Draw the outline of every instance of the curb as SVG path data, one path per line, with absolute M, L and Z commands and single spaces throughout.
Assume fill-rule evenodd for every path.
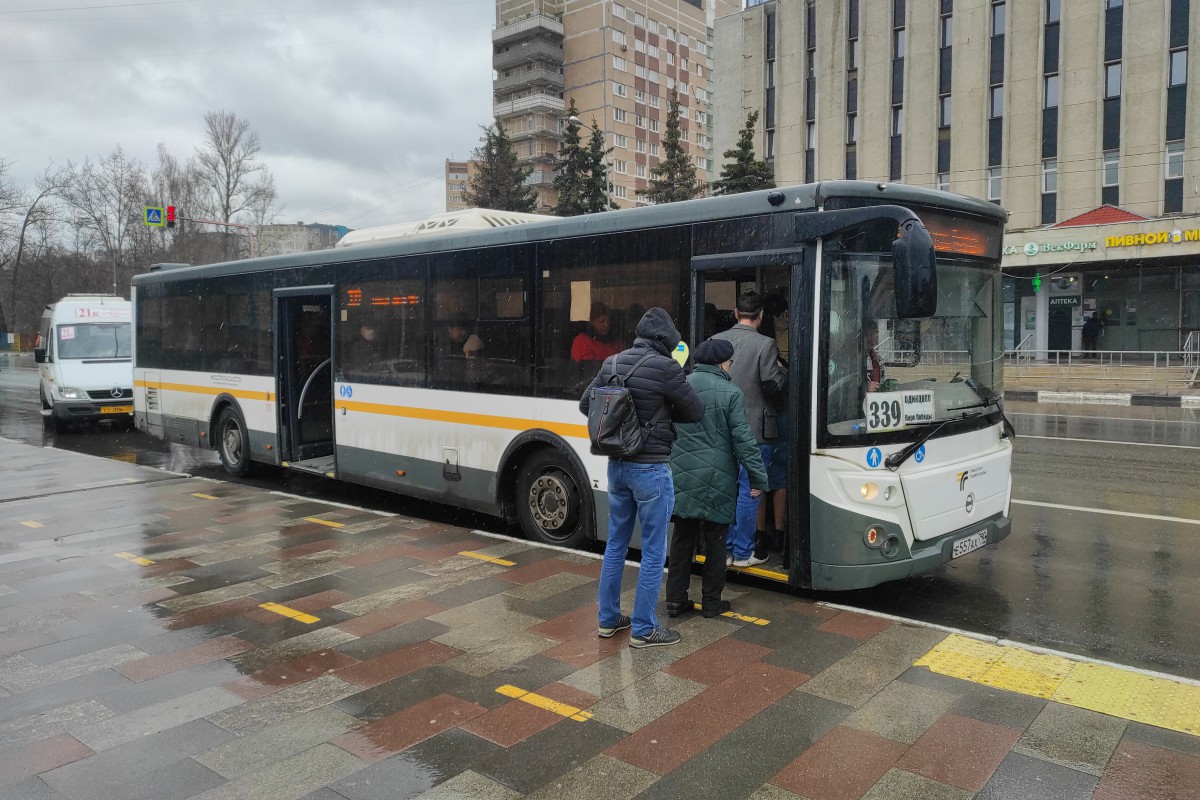
M 1060 404 L 1172 407 L 1193 408 L 1200 409 L 1200 396 L 1177 396 L 1143 395 L 1128 393 L 1117 393 L 1038 391 L 1023 391 L 1013 390 L 1004 392 L 1004 400 L 1009 401 L 1025 401 Z

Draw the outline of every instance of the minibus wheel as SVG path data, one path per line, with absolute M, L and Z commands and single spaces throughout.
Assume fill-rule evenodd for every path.
M 243 417 L 235 406 L 227 406 L 219 414 L 216 426 L 216 448 L 225 471 L 235 477 L 241 477 L 247 474 L 251 465 L 248 435 Z
M 585 503 L 580 484 L 566 458 L 553 448 L 547 447 L 538 450 L 525 460 L 517 476 L 515 503 L 520 526 L 528 539 L 545 543 L 570 548 L 580 547 L 589 537 L 593 522 Z

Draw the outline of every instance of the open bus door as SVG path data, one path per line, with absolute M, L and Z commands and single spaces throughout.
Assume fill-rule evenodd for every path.
M 333 387 L 332 358 L 334 330 L 332 286 L 315 286 L 274 290 L 279 424 L 281 435 L 281 461 L 284 466 L 336 478 L 333 436 Z
M 691 347 L 737 323 L 735 300 L 743 289 L 757 289 L 764 299 L 764 324 L 760 332 L 774 337 L 788 373 L 788 395 L 781 440 L 787 454 L 786 525 L 774 524 L 785 529 L 785 547 L 790 563 L 785 567 L 781 552 L 773 552 L 768 563 L 740 571 L 800 586 L 808 585 L 810 569 L 809 524 L 809 464 L 812 408 L 811 377 L 813 290 L 811 248 L 800 247 L 786 250 L 738 252 L 692 258 L 692 296 L 696 299 L 691 322 Z

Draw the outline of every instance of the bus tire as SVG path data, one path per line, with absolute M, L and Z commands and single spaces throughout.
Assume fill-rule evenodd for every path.
M 248 433 L 242 414 L 235 406 L 226 406 L 218 415 L 215 431 L 216 448 L 225 471 L 235 477 L 244 477 L 250 470 L 251 464 Z
M 531 540 L 568 548 L 576 548 L 592 537 L 593 515 L 583 493 L 586 489 L 565 457 L 552 447 L 545 447 L 538 450 L 524 460 L 517 475 L 515 503 L 519 523 L 526 537 Z

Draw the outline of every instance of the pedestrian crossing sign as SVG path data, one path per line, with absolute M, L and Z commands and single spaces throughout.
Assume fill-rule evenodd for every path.
M 164 209 L 161 207 L 149 207 L 144 207 L 144 224 L 149 226 L 164 227 Z

